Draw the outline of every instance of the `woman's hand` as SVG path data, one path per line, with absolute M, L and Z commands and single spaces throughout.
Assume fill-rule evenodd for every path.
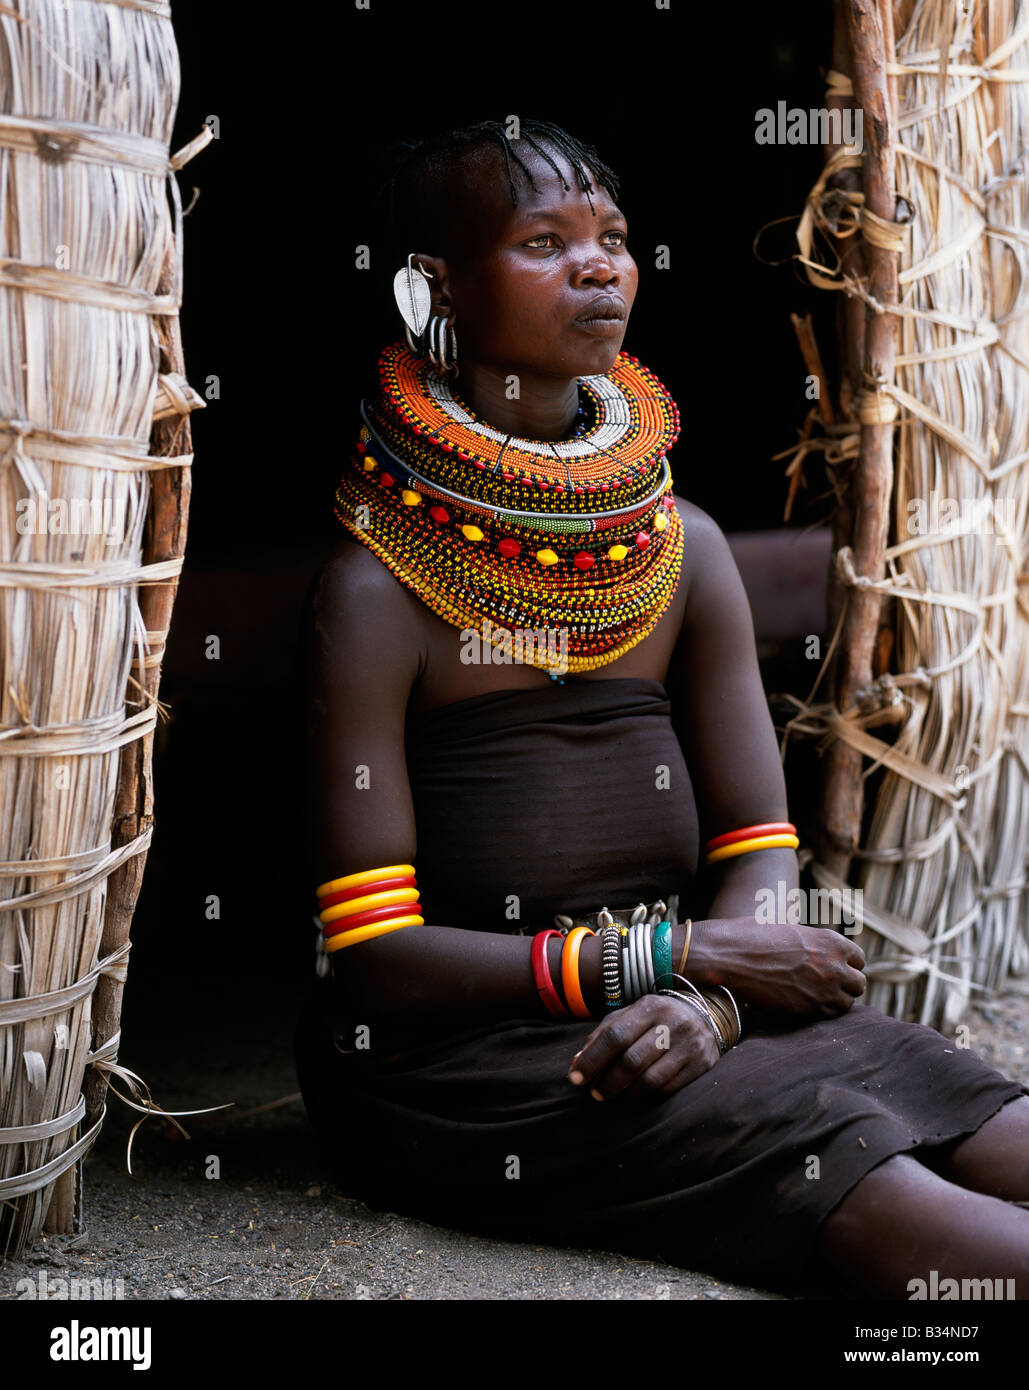
M 671 1095 L 714 1065 L 720 1055 L 712 1025 L 696 1008 L 670 996 L 648 994 L 629 1006 L 611 1013 L 595 1028 L 580 1051 L 573 1057 L 569 1077 L 573 1084 L 588 1086 L 596 1099 Z
M 709 961 L 702 984 L 720 978 L 744 1001 L 760 1008 L 814 1018 L 830 1018 L 849 1010 L 865 990 L 864 953 L 853 939 L 829 928 L 782 924 L 755 924 L 751 918 L 714 919 L 708 925 L 715 930 L 705 934 L 703 953 Z

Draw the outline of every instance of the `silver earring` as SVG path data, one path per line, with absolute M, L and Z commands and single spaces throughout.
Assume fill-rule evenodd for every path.
M 406 266 L 396 273 L 393 284 L 394 296 L 405 325 L 405 336 L 413 354 L 420 355 L 421 349 L 417 346 L 412 335 L 419 338 L 423 334 L 431 312 L 431 295 L 428 282 L 432 275 L 420 265 L 413 265 L 413 253 L 408 256 Z
M 437 352 L 437 336 L 440 319 L 438 315 L 434 315 L 429 319 L 426 337 L 426 351 L 432 365 L 439 370 L 441 364 Z
M 457 344 L 456 333 L 449 320 L 434 314 L 428 325 L 428 354 L 431 362 L 441 374 L 457 376 L 459 372 L 457 361 Z

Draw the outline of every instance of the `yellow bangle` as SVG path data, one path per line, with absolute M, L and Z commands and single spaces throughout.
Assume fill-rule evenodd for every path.
M 369 894 L 340 903 L 325 909 L 320 914 L 320 919 L 324 925 L 376 908 L 417 901 L 419 896 L 417 886 Z
M 401 928 L 424 925 L 424 920 L 421 916 L 413 915 L 379 923 L 371 924 L 345 931 L 328 939 L 325 943 L 325 951 L 330 954 L 345 947 L 365 941 Z
M 798 837 L 790 834 L 762 836 L 744 840 L 723 846 L 707 854 L 706 862 L 710 864 L 756 850 L 771 848 L 785 848 L 796 849 L 800 846 Z
M 321 885 L 316 890 L 316 897 L 322 897 L 331 893 L 371 883 L 385 878 L 414 876 L 415 872 L 414 866 L 407 864 L 383 867 L 379 869 L 363 871 L 342 877 Z
M 589 927 L 580 926 L 572 930 L 565 940 L 561 958 L 561 973 L 566 1003 L 574 1016 L 580 1019 L 591 1019 L 592 1015 L 586 1004 L 581 991 L 578 968 L 578 961 L 583 941 L 586 936 L 595 934 Z
M 691 942 L 692 924 L 691 919 L 687 918 L 685 925 L 686 931 L 684 948 L 678 966 L 676 974 L 683 975 Z

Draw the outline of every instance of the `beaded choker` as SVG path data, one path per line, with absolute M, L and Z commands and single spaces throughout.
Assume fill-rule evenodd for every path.
M 402 342 L 387 347 L 380 360 L 381 397 L 371 406 L 363 403 L 361 435 L 336 491 L 336 518 L 435 613 L 457 627 L 484 633 L 495 647 L 511 643 L 510 629 L 559 631 L 567 656 L 561 669 L 580 672 L 612 662 L 648 635 L 671 602 L 680 571 L 684 539 L 666 454 L 680 433 L 678 410 L 662 384 L 633 357 L 621 353 L 609 372 L 579 380 L 580 414 L 575 436 L 565 441 L 535 441 L 512 436 L 477 419 L 430 364 L 413 357 Z M 541 643 L 525 659 L 544 670 L 553 664 L 553 645 Z

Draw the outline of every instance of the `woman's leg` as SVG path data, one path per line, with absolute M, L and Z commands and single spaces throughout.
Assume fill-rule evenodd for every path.
M 884 1162 L 860 1180 L 821 1225 L 818 1246 L 821 1257 L 857 1291 L 868 1296 L 899 1299 L 911 1298 L 913 1279 L 929 1282 L 934 1270 L 938 1279 L 1014 1279 L 1016 1298 L 1029 1299 L 1029 1212 L 996 1198 L 955 1185 L 906 1154 L 897 1154 Z
M 1029 1202 L 1029 1097 L 1023 1096 L 1007 1103 L 973 1134 L 944 1147 L 931 1166 L 945 1178 L 973 1191 L 1016 1202 Z

